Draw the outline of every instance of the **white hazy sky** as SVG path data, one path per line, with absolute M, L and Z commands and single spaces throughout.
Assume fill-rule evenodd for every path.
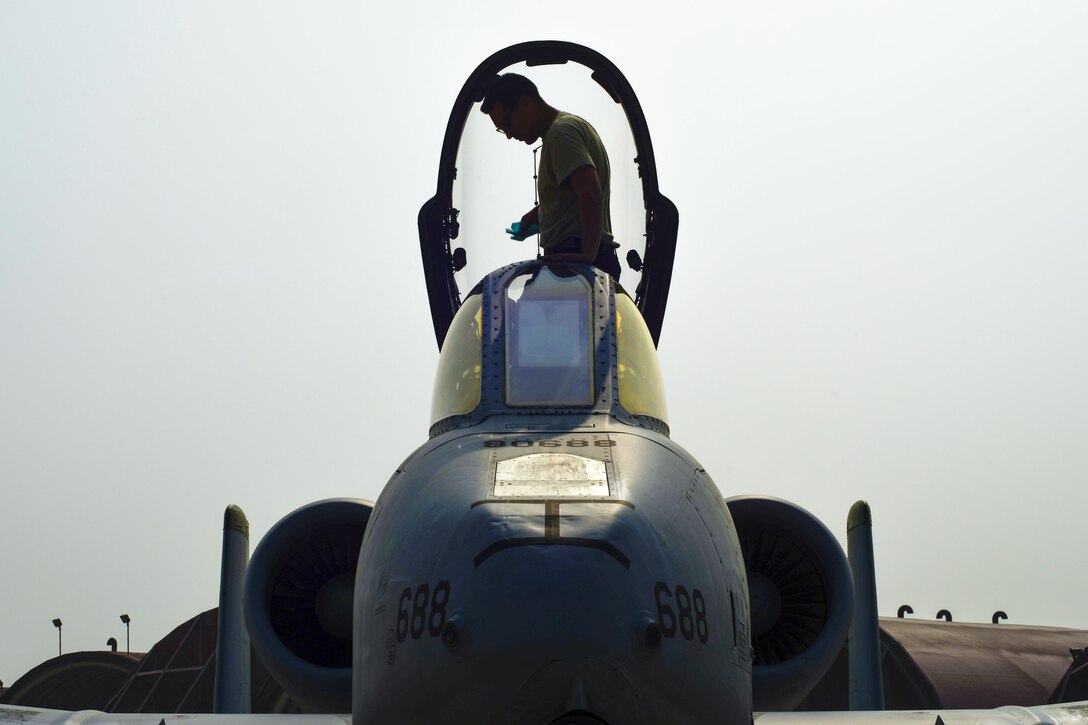
M 920 617 L 948 607 L 958 620 L 985 621 L 1000 608 L 1015 622 L 1088 628 L 1088 579 L 1082 571 L 1088 474 L 1088 2 L 1075 1 L 604 2 L 497 3 L 72 2 L 0 0 L 0 679 L 8 684 L 57 651 L 52 617 L 63 618 L 65 650 L 104 649 L 108 637 L 125 638 L 120 613 L 133 615 L 133 650 L 144 651 L 185 618 L 216 605 L 223 508 L 235 502 L 249 514 L 255 543 L 279 518 L 306 502 L 337 495 L 375 499 L 395 466 L 426 438 L 435 352 L 415 228 L 418 208 L 434 191 L 440 145 L 451 104 L 467 75 L 489 54 L 514 42 L 553 37 L 591 45 L 623 69 L 644 106 L 657 153 L 661 189 L 681 210 L 680 240 L 661 348 L 674 438 L 702 461 L 725 495 L 764 493 L 797 501 L 844 537 L 846 510 L 859 497 L 873 505 L 881 614 L 909 602 Z

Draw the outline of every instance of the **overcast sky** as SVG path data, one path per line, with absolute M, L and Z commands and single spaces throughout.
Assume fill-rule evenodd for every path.
M 1088 579 L 1082 572 L 1088 479 L 1088 2 L 965 2 L 556 2 L 541 6 L 486 3 L 66 2 L 0 0 L 0 680 L 8 684 L 58 651 L 52 618 L 63 618 L 65 650 L 103 649 L 110 636 L 125 641 L 119 613 L 132 615 L 133 650 L 145 651 L 182 621 L 217 604 L 222 511 L 235 502 L 250 516 L 254 543 L 282 516 L 308 501 L 340 495 L 375 499 L 396 465 L 426 439 L 436 350 L 423 283 L 415 215 L 435 189 L 439 149 L 451 105 L 466 76 L 489 54 L 513 42 L 554 37 L 590 45 L 620 66 L 642 101 L 657 153 L 660 187 L 681 211 L 676 264 L 660 350 L 674 439 L 700 459 L 725 494 L 764 493 L 793 500 L 821 517 L 843 540 L 847 510 L 860 497 L 873 505 L 880 614 L 909 602 L 921 618 L 948 607 L 957 620 L 984 621 L 1001 608 L 1016 622 L 1088 628 Z

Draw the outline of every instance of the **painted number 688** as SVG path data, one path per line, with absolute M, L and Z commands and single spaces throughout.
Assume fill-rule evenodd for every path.
M 696 637 L 700 643 L 705 644 L 709 637 L 705 599 L 699 589 L 692 589 L 690 593 L 687 587 L 678 584 L 675 588 L 675 610 L 673 609 L 674 593 L 665 582 L 655 582 L 654 591 L 655 601 L 657 608 L 657 619 L 663 635 L 667 638 L 675 637 L 678 629 L 681 636 L 686 640 L 691 641 Z
M 419 639 L 425 631 L 432 637 L 440 636 L 446 620 L 446 608 L 450 595 L 450 584 L 448 580 L 441 580 L 434 586 L 433 595 L 427 583 L 419 585 L 413 594 L 412 587 L 405 588 L 401 594 L 398 608 L 396 633 L 398 642 L 403 642 L 410 635 L 413 640 Z

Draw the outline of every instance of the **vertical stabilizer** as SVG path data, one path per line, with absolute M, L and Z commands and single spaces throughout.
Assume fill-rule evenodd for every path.
M 250 686 L 250 642 L 243 618 L 242 598 L 244 579 L 249 557 L 249 523 L 244 513 L 236 504 L 226 508 L 224 520 L 222 560 L 213 712 L 223 714 L 248 714 L 251 709 Z
M 847 549 L 855 590 L 854 614 L 848 640 L 849 694 L 850 710 L 884 710 L 884 699 L 880 651 L 871 512 L 867 502 L 858 501 L 851 508 L 848 517 Z

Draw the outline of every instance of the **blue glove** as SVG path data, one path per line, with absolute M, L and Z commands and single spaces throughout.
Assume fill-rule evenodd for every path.
M 510 235 L 513 240 L 519 241 L 523 241 L 529 237 L 540 233 L 540 229 L 539 225 L 535 223 L 531 225 L 524 231 L 521 228 L 521 221 L 511 223 L 511 226 L 504 231 Z

